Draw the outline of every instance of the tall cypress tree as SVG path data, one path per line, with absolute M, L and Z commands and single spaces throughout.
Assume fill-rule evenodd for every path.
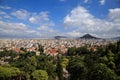
M 57 69 L 56 70 L 59 80 L 63 80 L 63 68 L 61 64 L 61 58 L 59 54 L 57 57 Z

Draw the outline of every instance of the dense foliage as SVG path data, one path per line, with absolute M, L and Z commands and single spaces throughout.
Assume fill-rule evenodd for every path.
M 61 55 L 60 53 L 56 56 L 46 55 L 43 53 L 43 49 L 41 45 L 38 47 L 40 47 L 39 51 L 41 52 L 39 56 L 34 53 L 36 52 L 28 52 L 23 48 L 20 49 L 24 52 L 18 54 L 12 51 L 5 50 L 0 52 L 0 80 L 120 80 L 120 41 L 116 42 L 118 43 L 111 44 L 101 47 L 86 47 L 86 46 L 75 48 L 77 47 L 74 47 L 68 48 L 68 53 L 67 51 L 66 55 Z

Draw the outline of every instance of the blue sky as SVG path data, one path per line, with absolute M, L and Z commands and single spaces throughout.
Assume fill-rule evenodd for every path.
M 85 34 L 88 33 L 99 37 L 108 38 L 113 37 L 120 36 L 120 0 L 0 0 L 0 38 L 51 38 L 58 35 L 72 37 L 80 37 Z

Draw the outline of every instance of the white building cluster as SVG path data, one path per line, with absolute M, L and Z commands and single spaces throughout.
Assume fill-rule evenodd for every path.
M 89 46 L 87 47 L 96 46 L 102 46 L 107 44 L 116 42 L 116 40 L 111 40 L 95 39 L 62 39 L 58 40 L 54 39 L 0 39 L 0 51 L 3 51 L 4 49 L 8 50 L 12 50 L 18 52 L 19 54 L 21 51 L 20 52 L 20 48 L 24 48 L 28 51 L 32 51 L 36 52 L 36 55 L 39 55 L 40 53 L 39 49 L 39 45 L 43 47 L 43 50 L 45 54 L 55 55 L 58 54 L 59 51 L 61 54 L 65 54 L 67 51 L 69 47 L 74 47 Z

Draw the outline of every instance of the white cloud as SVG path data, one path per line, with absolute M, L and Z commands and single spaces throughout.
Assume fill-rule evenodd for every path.
M 48 13 L 49 12 L 44 11 L 37 14 L 38 13 L 36 13 L 32 15 L 29 19 L 29 20 L 32 24 L 36 24 L 40 26 L 38 28 L 37 26 L 38 33 L 39 31 L 38 35 L 43 38 L 50 38 L 56 35 L 57 35 L 57 31 L 52 27 L 55 26 L 54 22 L 51 20 L 50 19 Z
M 14 12 L 11 13 L 11 14 L 19 19 L 25 19 L 29 18 L 30 13 L 27 11 L 23 9 L 19 9 L 21 10 L 18 10 Z
M 41 12 L 38 14 L 36 14 L 29 18 L 29 21 L 34 24 L 38 24 L 48 22 L 49 20 L 48 16 L 48 12 L 44 11 L 46 12 Z
M 16 38 L 21 37 L 34 37 L 35 36 L 36 37 L 37 36 L 37 32 L 34 30 L 28 29 L 27 25 L 26 25 L 22 23 L 12 23 L 8 22 L 0 21 L 0 37 L 5 37 L 9 38 L 12 37 Z
M 58 31 L 53 28 L 54 24 L 52 23 L 44 23 L 46 24 L 41 24 L 37 29 L 39 33 L 40 37 L 45 38 L 52 38 L 57 35 L 59 34 Z
M 44 11 L 46 12 L 41 12 L 38 14 L 34 14 L 31 18 L 30 16 L 29 20 L 31 23 L 39 25 L 38 30 L 43 33 L 44 31 L 44 34 L 48 34 L 49 36 L 49 33 L 52 33 L 56 31 L 50 27 L 53 27 L 55 25 L 49 18 L 48 12 Z
M 4 15 L 3 17 L 5 18 L 9 18 L 10 20 L 11 16 L 7 15 Z
M 11 7 L 7 6 L 0 6 L 1 9 L 11 9 Z
M 27 29 L 26 25 L 22 23 L 12 23 L 0 21 L 0 28 L 6 29 L 10 30 L 8 29 L 16 29 L 23 30 Z
M 39 31 L 38 35 L 42 38 L 52 38 L 60 33 L 57 32 L 57 31 L 50 27 L 46 26 L 42 26 L 38 27 L 38 33 Z
M 52 33 L 57 32 L 55 30 L 47 26 L 42 26 L 38 27 L 38 31 L 39 30 L 42 32 L 47 32 L 50 33 L 48 32 Z
M 56 30 L 55 30 L 51 27 L 55 26 L 55 25 L 52 20 L 50 20 L 49 16 L 47 11 L 43 11 L 39 13 L 29 12 L 26 10 L 21 9 L 16 11 L 15 11 L 10 14 L 13 16 L 10 16 L 5 12 L 1 10 L 0 11 L 0 15 L 2 15 L 2 17 L 0 17 L 1 21 L 0 19 L 0 37 L 6 37 L 4 36 L 9 37 L 49 37 L 55 35 L 56 35 Z M 9 18 L 12 18 L 13 20 L 13 17 L 17 17 L 15 18 L 17 22 L 18 19 L 21 19 L 28 20 L 31 24 L 36 26 L 35 28 L 31 27 L 32 29 L 28 29 L 31 28 L 29 27 L 25 24 L 21 23 L 23 22 L 18 23 L 14 23 L 10 21 L 9 20 Z M 8 20 L 10 22 L 7 22 L 1 20 L 4 19 L 7 18 Z M 40 27 L 37 27 L 38 26 Z
M 120 22 L 120 8 L 117 8 L 113 9 L 109 9 L 109 13 L 110 12 L 108 16 L 110 19 L 115 21 L 116 22 Z
M 104 5 L 105 4 L 105 0 L 101 0 L 99 1 L 101 5 Z
M 16 10 L 17 11 L 11 12 L 8 16 L 8 13 L 1 10 L 0 10 L 0 37 L 31 37 L 32 38 L 32 37 L 36 37 L 37 38 L 37 37 L 39 38 L 39 37 L 50 37 L 51 36 L 51 37 L 57 34 L 57 31 L 56 30 L 54 30 L 54 28 L 51 27 L 55 26 L 54 22 L 52 20 L 50 20 L 49 15 L 48 16 L 49 12 L 46 11 L 43 11 L 38 13 L 37 12 L 30 12 L 24 9 Z M 26 21 L 29 22 L 29 27 L 26 24 L 24 24 Z M 33 27 L 31 25 L 34 25 L 35 27 Z M 12 21 L 12 20 L 16 20 L 16 21 Z M 24 21 L 21 21 L 21 20 L 24 20 Z M 18 22 L 18 21 L 21 21 L 21 22 Z M 17 22 L 16 24 L 15 22 Z M 21 20 L 18 19 L 21 19 Z M 9 19 L 7 20 L 7 19 Z M 2 15 L 2 16 L 1 15 Z M 11 18 L 11 19 L 10 19 Z M 3 20 L 4 20 L 4 21 Z M 37 27 L 38 26 L 38 27 Z
M 88 3 L 89 0 L 84 0 L 84 3 Z
M 79 6 L 75 8 L 64 18 L 63 26 L 64 24 L 64 27 L 67 27 L 67 29 L 73 29 L 67 33 L 71 34 L 69 35 L 81 36 L 78 34 L 83 33 L 87 33 L 96 34 L 100 36 L 101 37 L 106 37 L 106 36 L 103 35 L 106 34 L 107 34 L 107 37 L 112 37 L 114 36 L 112 35 L 118 35 L 120 34 L 119 30 L 120 32 L 120 14 L 119 16 L 120 12 L 119 9 L 111 9 L 109 10 L 109 14 L 107 15 L 109 15 L 107 20 L 101 19 L 99 19 L 95 17 L 91 14 L 90 14 L 88 10 L 83 7 Z
M 10 16 L 5 12 L 1 10 L 0 9 L 0 13 L 1 19 L 6 18 L 11 18 L 11 16 Z
M 73 32 L 68 32 L 67 34 L 73 37 L 83 36 L 82 35 L 82 33 L 75 31 L 71 31 Z
M 31 28 L 26 25 L 27 24 L 21 23 L 19 23 L 5 22 L 1 20 L 0 21 L 0 37 L 3 38 L 1 37 L 8 38 L 48 38 L 49 37 L 50 38 L 56 35 L 57 35 L 57 31 L 50 27 L 46 25 L 41 26 L 36 29 L 29 29 Z
M 0 15 L 4 15 L 7 14 L 7 13 L 1 10 L 0 11 Z

